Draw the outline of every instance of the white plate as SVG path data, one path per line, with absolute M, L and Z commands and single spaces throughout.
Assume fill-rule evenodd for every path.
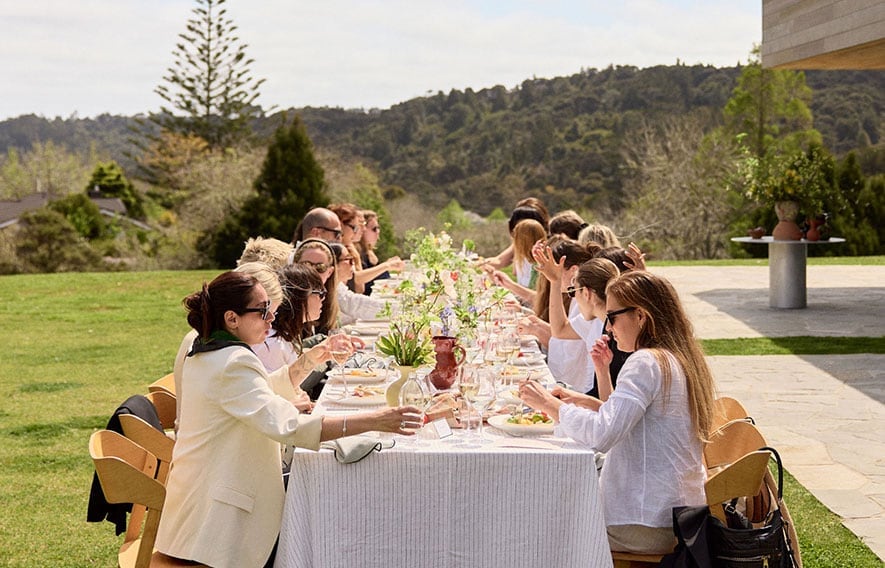
M 541 353 L 521 353 L 519 357 L 514 358 L 513 363 L 516 366 L 539 366 L 545 364 L 545 356 Z
M 331 397 L 324 402 L 329 404 L 353 407 L 374 406 L 387 405 L 386 395 L 375 395 L 363 397 L 350 396 L 338 399 Z
M 528 435 L 536 435 L 553 434 L 554 430 L 554 424 L 537 424 L 529 425 L 511 424 L 506 421 L 511 417 L 508 415 L 494 415 L 487 420 L 489 424 L 508 433 L 519 436 Z
M 370 374 L 363 372 L 354 373 L 352 369 L 345 369 L 344 378 L 349 385 L 364 384 L 373 384 L 382 383 L 386 381 L 388 377 L 387 371 L 383 370 L 372 370 Z M 334 383 L 341 383 L 342 379 L 337 370 L 333 370 L 329 376 L 329 380 Z

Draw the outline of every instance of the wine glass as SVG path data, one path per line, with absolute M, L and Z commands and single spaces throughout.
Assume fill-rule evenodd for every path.
M 344 370 L 344 365 L 353 352 L 353 347 L 348 337 L 344 331 L 339 329 L 334 329 L 329 331 L 329 344 L 330 354 L 334 363 L 338 367 L 339 373 L 339 378 L 343 385 L 343 391 L 342 398 L 349 396 L 348 388 Z
M 479 415 L 478 432 L 480 444 L 491 443 L 485 438 L 484 431 L 484 415 L 497 401 L 497 390 L 498 386 L 495 379 L 496 373 L 490 369 L 478 369 L 478 387 L 473 396 L 471 403 Z
M 417 373 L 413 371 L 409 375 L 408 379 L 402 387 L 399 394 L 399 404 L 402 406 L 416 406 L 419 410 L 419 421 L 423 424 L 427 408 L 431 400 L 430 391 L 426 383 L 419 378 Z M 406 440 L 411 440 L 411 437 L 407 437 Z M 418 435 L 416 431 L 415 439 Z
M 480 386 L 480 375 L 479 368 L 474 365 L 465 364 L 461 366 L 458 378 L 458 388 L 465 403 L 465 412 L 462 420 L 465 425 L 465 431 L 469 434 L 471 427 L 472 418 L 475 411 L 473 404 Z
M 520 339 L 517 331 L 514 327 L 513 329 L 508 329 L 503 333 L 499 337 L 496 344 L 496 349 L 499 357 L 507 363 L 513 366 L 515 357 L 520 352 Z

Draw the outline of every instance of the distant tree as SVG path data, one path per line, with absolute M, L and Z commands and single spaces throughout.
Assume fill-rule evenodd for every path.
M 160 113 L 152 113 L 149 119 L 163 129 L 181 134 L 193 134 L 203 138 L 212 148 L 232 146 L 250 136 L 250 120 L 264 116 L 261 107 L 255 105 L 263 79 L 252 79 L 250 67 L 254 60 L 246 57 L 246 46 L 236 34 L 237 27 L 226 15 L 225 0 L 197 0 L 198 6 L 191 11 L 195 15 L 188 20 L 185 33 L 178 34 L 182 41 L 176 44 L 174 65 L 168 68 L 162 84 L 155 89 L 156 93 L 173 108 L 162 106 Z
M 98 206 L 83 193 L 69 195 L 63 198 L 50 202 L 48 208 L 63 215 L 74 227 L 81 236 L 88 240 L 97 239 L 106 236 L 109 227 L 102 216 Z
M 23 214 L 20 220 L 21 227 L 16 238 L 16 253 L 23 266 L 23 271 L 42 273 L 100 270 L 104 268 L 99 255 L 78 232 L 76 228 L 60 213 L 47 208 L 42 208 Z
M 456 199 L 452 199 L 437 215 L 437 222 L 442 225 L 449 224 L 452 230 L 459 230 L 468 228 L 472 225 L 470 221 L 466 216 L 464 210 Z
M 314 207 L 328 205 L 323 169 L 316 160 L 313 153 L 313 146 L 300 119 L 296 117 L 290 124 L 281 126 L 276 132 L 267 152 L 261 172 L 252 186 L 256 194 L 247 199 L 239 210 L 228 217 L 211 238 L 213 257 L 219 266 L 231 267 L 240 256 L 245 240 L 255 236 L 272 237 L 287 241 L 292 239 L 295 229 L 307 211 Z
M 98 164 L 94 170 L 86 188 L 86 192 L 97 191 L 102 197 L 119 198 L 126 207 L 127 215 L 132 218 L 145 219 L 145 213 L 141 196 L 137 192 L 131 182 L 126 178 L 122 169 L 119 165 L 112 161 Z
M 724 109 L 726 133 L 744 136 L 744 143 L 755 157 L 761 160 L 775 154 L 790 153 L 805 148 L 811 143 L 822 143 L 821 134 L 813 128 L 812 114 L 809 106 L 812 91 L 807 87 L 803 73 L 799 71 L 764 69 L 758 57 L 760 53 L 758 46 L 753 49 L 749 63 L 743 67 L 738 83 Z

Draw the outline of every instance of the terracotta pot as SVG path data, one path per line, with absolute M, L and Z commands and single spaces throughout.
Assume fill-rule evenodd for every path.
M 805 238 L 809 241 L 818 241 L 821 237 L 821 228 L 826 222 L 825 218 L 818 216 L 820 217 L 810 218 L 807 221 L 809 228 L 806 233 Z
M 780 201 L 775 204 L 775 212 L 779 220 L 772 233 L 774 240 L 801 240 L 803 235 L 801 230 L 796 222 L 796 218 L 799 211 L 799 204 L 794 201 Z
M 761 239 L 765 234 L 765 229 L 762 227 L 756 227 L 748 230 L 748 236 L 754 239 Z

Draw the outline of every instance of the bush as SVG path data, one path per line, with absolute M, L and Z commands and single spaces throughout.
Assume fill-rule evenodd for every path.
M 53 272 L 97 271 L 106 269 L 100 256 L 78 232 L 76 228 L 61 214 L 48 208 L 43 208 L 23 214 L 20 219 L 21 228 L 16 238 L 15 251 L 21 262 L 23 271 L 40 273 Z

